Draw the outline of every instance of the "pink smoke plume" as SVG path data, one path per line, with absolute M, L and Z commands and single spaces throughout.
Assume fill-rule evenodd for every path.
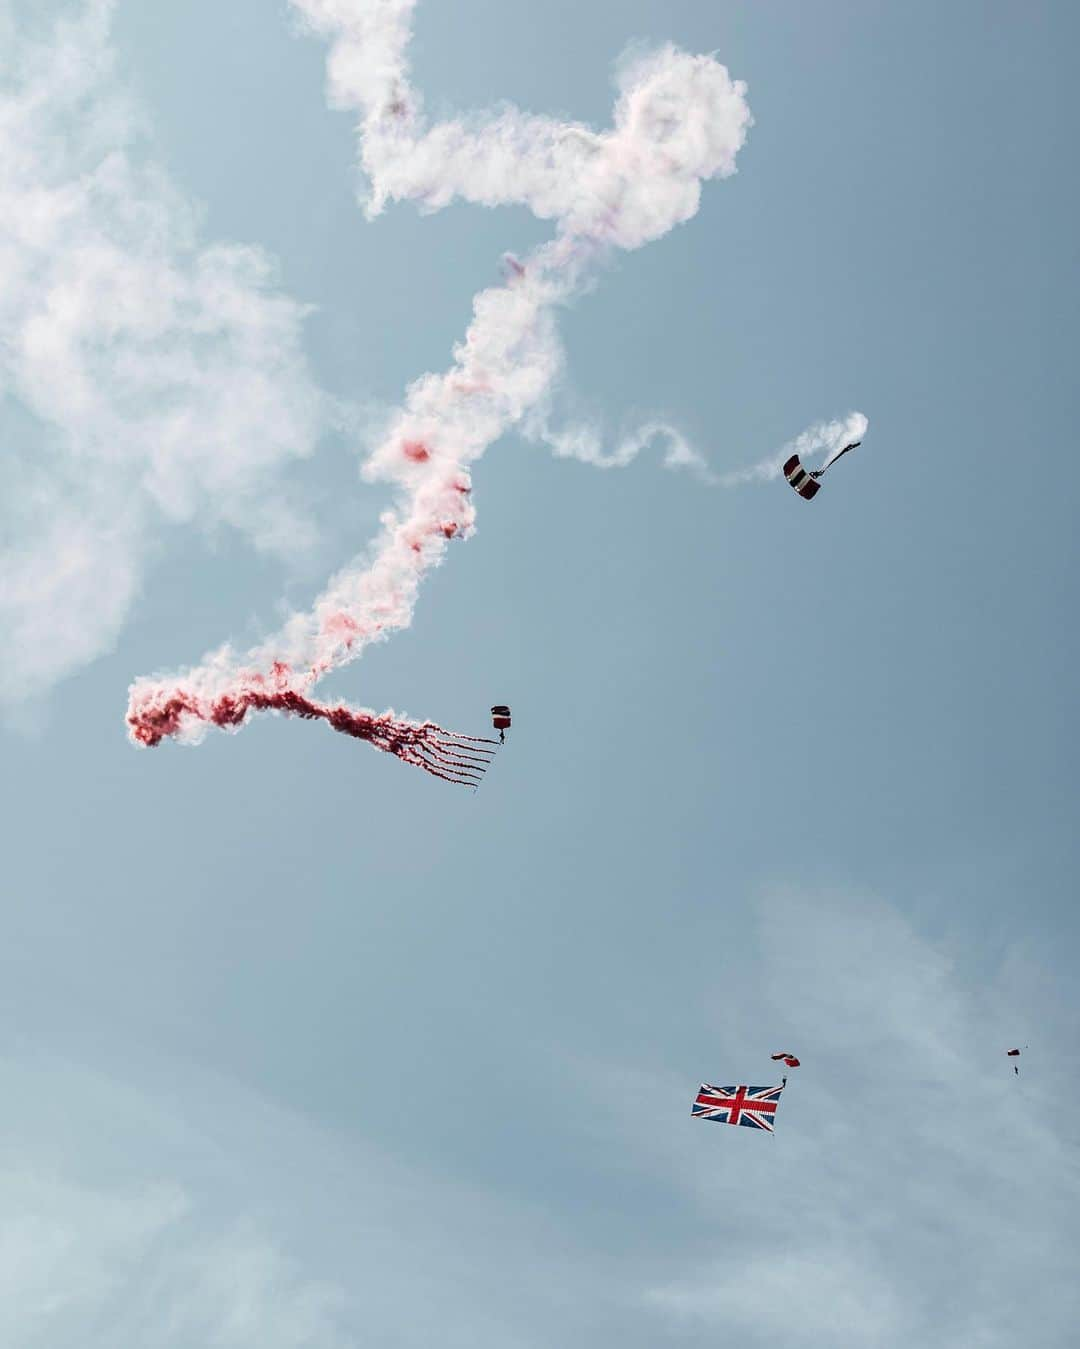
M 477 785 L 489 763 L 495 742 L 485 738 L 454 735 L 433 723 L 414 723 L 387 713 L 380 715 L 339 704 L 333 706 L 312 701 L 291 687 L 287 667 L 275 666 L 269 678 L 250 673 L 208 703 L 196 703 L 179 687 L 167 699 L 143 706 L 137 719 L 129 717 L 132 738 L 148 748 L 159 743 L 163 738 L 180 734 L 186 717 L 227 729 L 239 726 L 250 711 L 275 711 L 309 720 L 323 719 L 335 730 L 366 742 L 444 780 L 470 786 Z
M 485 205 L 521 203 L 556 223 L 555 237 L 523 259 L 506 257 L 506 281 L 475 296 L 472 320 L 446 371 L 414 380 L 364 467 L 365 478 L 394 483 L 401 492 L 370 552 L 339 571 L 308 613 L 294 614 L 279 632 L 242 657 L 224 646 L 195 668 L 167 678 L 140 678 L 132 685 L 127 719 L 133 741 L 151 746 L 167 736 L 193 741 L 211 724 L 235 730 L 251 712 L 272 710 L 326 721 L 437 775 L 472 742 L 433 725 L 311 702 L 310 690 L 324 675 L 356 658 L 366 646 L 410 624 L 422 577 L 443 560 L 449 542 L 474 532 L 470 466 L 511 427 L 542 410 L 564 363 L 554 316 L 611 247 L 637 248 L 697 213 L 702 180 L 731 174 L 750 122 L 744 87 L 713 59 L 665 46 L 621 69 L 612 129 L 604 132 L 509 110 L 427 126 L 419 94 L 410 86 L 407 53 L 414 0 L 291 0 L 313 28 L 330 38 L 329 91 L 334 104 L 359 111 L 361 165 L 369 187 L 366 211 L 374 216 L 391 200 L 413 199 L 432 211 L 458 198 Z

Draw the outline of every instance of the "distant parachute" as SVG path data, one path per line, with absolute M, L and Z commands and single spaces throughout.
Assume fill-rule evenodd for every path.
M 1010 1057 L 1017 1058 L 1021 1055 L 1021 1048 L 1014 1048 L 1006 1050 L 1006 1056 Z M 1014 1064 L 1014 1074 L 1018 1076 L 1019 1072 L 1018 1064 Z
M 499 731 L 500 744 L 505 742 L 505 731 L 511 727 L 511 711 L 508 705 L 493 705 L 491 709 L 493 728 Z
M 820 490 L 820 480 L 828 469 L 843 455 L 860 445 L 862 441 L 850 442 L 828 459 L 819 470 L 809 471 L 804 468 L 798 454 L 794 454 L 783 464 L 783 473 L 791 487 L 804 499 L 811 500 Z
M 770 1056 L 773 1061 L 782 1061 L 788 1068 L 796 1068 L 800 1066 L 800 1060 L 795 1056 L 787 1052 L 774 1053 Z

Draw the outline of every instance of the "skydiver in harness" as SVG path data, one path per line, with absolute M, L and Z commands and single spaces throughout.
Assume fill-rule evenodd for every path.
M 804 468 L 798 454 L 792 454 L 783 465 L 782 471 L 788 483 L 799 496 L 807 500 L 812 500 L 820 490 L 820 480 L 839 458 L 860 445 L 861 441 L 847 444 L 831 458 L 826 460 L 821 469 L 809 471 Z

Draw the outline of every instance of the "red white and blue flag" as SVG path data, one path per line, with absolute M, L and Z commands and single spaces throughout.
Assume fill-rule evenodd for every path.
M 773 1121 L 783 1086 L 765 1087 L 744 1085 L 730 1086 L 714 1086 L 702 1083 L 692 1109 L 692 1117 L 773 1132 Z

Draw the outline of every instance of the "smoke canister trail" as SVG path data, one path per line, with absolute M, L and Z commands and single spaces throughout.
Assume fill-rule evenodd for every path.
M 364 741 L 445 780 L 473 786 L 480 780 L 494 752 L 495 742 L 487 738 L 458 736 L 431 722 L 419 723 L 386 713 L 379 714 L 338 704 L 323 704 L 306 697 L 289 686 L 287 670 L 279 666 L 269 680 L 254 674 L 221 694 L 208 705 L 197 705 L 179 689 L 164 701 L 146 705 L 128 718 L 132 739 L 150 748 L 168 737 L 180 735 L 186 719 L 227 729 L 237 729 L 251 712 L 274 711 L 308 720 L 323 720 L 336 731 Z
M 434 726 L 312 701 L 311 689 L 321 678 L 411 622 L 421 579 L 444 559 L 449 542 L 468 538 L 475 526 L 470 465 L 509 429 L 545 403 L 564 365 L 555 311 L 582 290 L 598 263 L 614 248 L 635 249 L 697 213 L 702 180 L 732 173 L 750 120 L 743 87 L 716 60 L 665 46 L 621 69 L 612 129 L 603 133 L 506 108 L 495 114 L 427 126 L 407 66 L 412 0 L 292 0 L 296 8 L 330 40 L 330 91 L 336 105 L 358 109 L 362 167 L 370 184 L 369 216 L 391 201 L 411 198 L 434 210 L 457 198 L 487 205 L 522 203 L 556 224 L 554 239 L 507 265 L 505 282 L 475 296 L 472 320 L 446 371 L 414 380 L 363 468 L 366 479 L 392 482 L 400 494 L 370 552 L 340 570 L 308 613 L 294 614 L 277 634 L 242 656 L 224 646 L 195 668 L 170 677 L 135 680 L 130 691 L 128 722 L 133 741 L 150 746 L 167 736 L 193 742 L 208 726 L 239 727 L 250 713 L 269 710 L 320 720 L 430 771 L 466 772 L 444 758 L 468 742 Z

